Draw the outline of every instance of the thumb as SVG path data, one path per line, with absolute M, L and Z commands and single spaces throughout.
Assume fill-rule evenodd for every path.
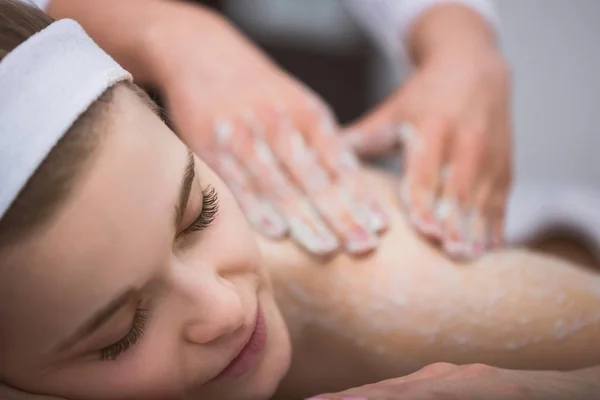
M 342 136 L 358 155 L 364 157 L 371 157 L 380 156 L 390 152 L 396 149 L 400 142 L 397 128 L 399 124 L 396 120 L 395 103 L 394 96 L 384 102 L 356 121 L 342 130 Z

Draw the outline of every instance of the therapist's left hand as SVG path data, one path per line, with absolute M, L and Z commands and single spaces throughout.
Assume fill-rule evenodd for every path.
M 502 369 L 480 364 L 465 365 L 461 366 L 443 363 L 430 365 L 415 373 L 404 377 L 392 379 L 347 390 L 340 393 L 315 396 L 309 400 L 434 400 L 460 399 L 481 400 L 586 400 L 595 398 L 600 388 L 597 370 L 565 372 L 545 371 L 522 371 Z
M 490 46 L 471 48 L 447 48 L 433 53 L 419 65 L 414 74 L 379 107 L 347 130 L 347 136 L 359 154 L 366 157 L 380 155 L 403 146 L 404 173 L 399 188 L 400 197 L 414 228 L 425 236 L 439 240 L 447 253 L 458 258 L 473 258 L 501 245 L 503 241 L 504 217 L 511 179 L 511 159 L 510 74 L 506 63 L 498 51 Z

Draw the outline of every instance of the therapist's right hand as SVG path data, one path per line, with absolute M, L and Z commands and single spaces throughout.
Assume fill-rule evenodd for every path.
M 250 223 L 260 232 L 268 237 L 279 238 L 288 235 L 310 253 L 324 256 L 340 249 L 355 254 L 363 254 L 375 248 L 378 242 L 378 233 L 386 228 L 386 215 L 364 184 L 358 162 L 353 152 L 338 135 L 338 125 L 332 112 L 318 96 L 279 68 L 223 18 L 202 8 L 190 4 L 172 3 L 180 9 L 173 16 L 165 17 L 155 29 L 154 64 L 159 88 L 165 96 L 169 118 L 182 139 L 216 171 L 232 191 Z
M 35 395 L 19 391 L 3 385 L 0 385 L 0 400 L 64 400 L 58 398 L 39 395 Z

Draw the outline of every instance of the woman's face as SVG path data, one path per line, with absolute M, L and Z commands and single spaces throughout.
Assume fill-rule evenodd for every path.
M 287 331 L 274 300 L 254 237 L 227 188 L 130 90 L 117 87 L 108 130 L 92 162 L 54 219 L 38 234 L 1 255 L 0 280 L 0 379 L 23 390 L 74 399 L 263 399 L 271 394 L 289 366 L 290 346 Z

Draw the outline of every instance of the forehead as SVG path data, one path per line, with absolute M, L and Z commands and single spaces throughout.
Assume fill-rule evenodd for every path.
M 174 228 L 173 223 L 174 207 L 179 194 L 179 186 L 187 158 L 187 149 L 179 140 L 133 92 L 120 87 L 115 93 L 109 124 L 89 170 L 75 184 L 68 198 L 56 217 L 43 232 L 18 246 L 8 259 L 8 263 L 0 269 L 0 316 L 9 318 L 12 326 L 28 327 L 27 331 L 68 328 L 69 322 L 57 324 L 55 320 L 65 314 L 75 323 L 90 313 L 89 304 L 99 305 L 123 289 L 121 284 L 134 285 L 143 284 L 168 254 Z M 62 335 L 66 332 L 44 332 L 50 334 Z

